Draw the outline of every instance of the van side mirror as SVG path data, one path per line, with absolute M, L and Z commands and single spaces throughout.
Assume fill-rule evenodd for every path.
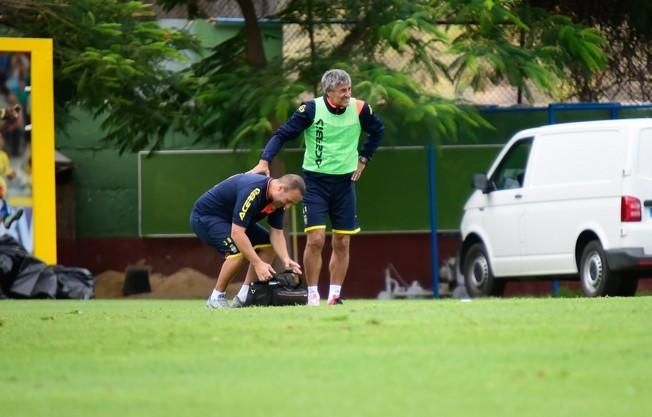
M 472 181 L 472 186 L 473 188 L 481 191 L 485 194 L 494 190 L 494 189 L 484 173 L 473 174 Z

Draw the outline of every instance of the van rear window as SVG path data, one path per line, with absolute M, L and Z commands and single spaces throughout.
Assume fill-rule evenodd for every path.
M 652 129 L 642 129 L 639 142 L 638 157 L 638 172 L 640 176 L 652 179 Z

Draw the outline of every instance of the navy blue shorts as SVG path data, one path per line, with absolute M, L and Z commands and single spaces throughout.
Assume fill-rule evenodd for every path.
M 191 226 L 196 235 L 205 243 L 214 248 L 219 252 L 225 255 L 227 259 L 234 256 L 238 256 L 242 255 L 231 237 L 231 229 L 232 225 L 231 221 L 215 216 L 202 216 L 192 213 L 190 219 Z M 256 222 L 246 229 L 246 234 L 256 250 L 266 247 L 271 247 L 269 232 L 263 227 Z
M 333 233 L 354 234 L 360 231 L 357 217 L 355 184 L 351 179 L 352 174 L 336 175 L 327 175 L 304 171 L 304 179 L 306 187 L 306 191 L 303 199 L 304 231 L 326 228 L 326 217 L 329 216 Z

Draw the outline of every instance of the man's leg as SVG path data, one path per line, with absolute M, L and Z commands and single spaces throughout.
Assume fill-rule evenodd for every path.
M 330 305 L 335 304 L 341 304 L 340 294 L 342 285 L 346 277 L 349 265 L 350 255 L 350 239 L 352 234 L 357 234 L 360 230 L 357 215 L 355 189 L 355 184 L 347 178 L 341 181 L 337 188 L 334 191 L 334 202 L 329 212 L 333 226 L 332 245 L 332 252 L 329 266 L 330 278 L 330 285 L 328 299 L 327 303 Z
M 247 295 L 249 291 L 249 286 L 252 282 L 257 281 L 255 270 L 251 264 L 249 264 L 248 270 L 243 284 L 238 293 L 234 298 L 232 302 L 232 307 L 242 307 L 246 301 Z M 275 255 L 274 250 L 270 247 L 263 247 L 258 252 L 259 257 L 265 262 L 271 264 L 274 259 Z
M 271 264 L 275 256 L 275 253 L 271 245 L 268 231 L 258 223 L 251 225 L 246 229 L 246 234 L 250 241 L 253 247 L 264 262 Z M 237 295 L 233 298 L 231 306 L 234 307 L 242 307 L 246 300 L 249 289 L 249 284 L 257 280 L 258 278 L 252 265 L 250 263 L 244 282 Z
M 246 258 L 240 254 L 233 256 L 233 255 L 226 258 L 220 270 L 215 287 L 207 302 L 207 307 L 212 308 L 223 308 L 228 307 L 225 291 L 229 283 L 246 262 Z
M 307 241 L 304 253 L 303 261 L 305 274 L 308 287 L 308 305 L 319 305 L 320 299 L 317 287 L 322 265 L 322 252 L 325 241 L 325 229 L 315 229 L 307 231 Z
M 246 259 L 238 250 L 230 235 L 232 225 L 230 219 L 225 219 L 214 216 L 202 216 L 193 211 L 190 217 L 190 223 L 194 232 L 200 239 L 203 242 L 214 248 L 218 253 L 226 255 L 226 258 L 220 269 L 215 287 L 207 302 L 207 307 L 212 308 L 221 308 L 228 307 L 225 291 L 229 283 L 247 261 Z
M 234 256 L 229 256 L 224 262 L 220 270 L 216 284 L 215 289 L 222 292 L 225 292 L 228 285 L 232 279 L 246 262 L 246 258 L 242 254 Z
M 317 306 L 320 304 L 320 296 L 318 290 L 318 283 L 322 265 L 322 252 L 325 242 L 326 217 L 328 215 L 330 194 L 328 181 L 324 181 L 320 175 L 304 171 L 304 179 L 306 186 L 306 191 L 303 200 L 303 209 L 304 231 L 307 237 L 306 245 L 303 256 L 303 262 L 304 272 L 308 287 L 308 305 Z
M 341 286 L 342 286 L 347 274 L 349 263 L 350 235 L 346 234 L 332 233 L 332 252 L 329 265 L 330 279 L 330 284 L 328 302 L 330 304 L 336 303 L 340 297 Z

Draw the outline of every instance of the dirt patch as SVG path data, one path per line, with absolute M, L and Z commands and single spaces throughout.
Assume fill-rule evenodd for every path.
M 210 294 L 215 285 L 216 279 L 191 268 L 184 268 L 174 273 L 166 276 L 159 273 L 150 273 L 149 278 L 151 292 L 133 295 L 127 297 L 123 296 L 122 291 L 126 274 L 122 272 L 111 270 L 95 275 L 95 293 L 97 299 L 108 298 L 168 298 L 182 299 L 207 298 Z M 227 297 L 231 299 L 243 284 L 239 281 L 231 283 L 227 289 Z

